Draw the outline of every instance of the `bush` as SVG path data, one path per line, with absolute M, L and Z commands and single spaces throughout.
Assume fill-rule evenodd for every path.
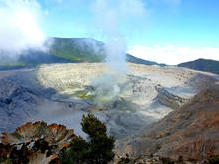
M 74 139 L 69 148 L 69 149 L 63 151 L 60 156 L 61 156 L 61 160 L 63 164 L 77 164 L 86 162 L 87 157 L 89 152 L 88 153 L 89 148 L 89 144 L 82 138 L 76 138 L 78 139 Z
M 88 114 L 87 116 L 83 115 L 81 124 L 82 128 L 83 131 L 88 134 L 90 138 L 93 138 L 99 135 L 99 134 L 103 134 L 106 135 L 106 131 L 107 131 L 105 124 L 100 121 L 92 114 Z
M 82 130 L 89 135 L 89 141 L 87 142 L 82 138 L 78 138 L 72 141 L 72 142 L 69 148 L 63 151 L 60 156 L 60 160 L 61 160 L 63 164 L 78 164 L 82 163 L 95 164 L 106 164 L 113 159 L 115 154 L 112 150 L 114 147 L 114 143 L 115 141 L 113 137 L 109 136 L 107 136 L 107 129 L 105 125 L 105 124 L 100 121 L 92 114 L 88 114 L 87 116 L 83 115 L 81 124 L 82 126 Z

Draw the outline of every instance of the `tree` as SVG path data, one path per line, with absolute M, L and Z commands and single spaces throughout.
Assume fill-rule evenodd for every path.
M 88 114 L 87 116 L 83 115 L 82 118 L 81 127 L 82 125 L 82 130 L 89 135 L 90 138 L 96 137 L 101 134 L 102 134 L 106 135 L 107 129 L 105 125 L 105 124 L 100 121 L 92 114 Z
M 82 126 L 82 130 L 86 133 L 87 133 L 89 137 L 88 142 L 87 142 L 82 138 L 76 139 L 71 143 L 70 147 L 61 154 L 60 157 L 63 164 L 72 164 L 76 163 L 77 164 L 81 163 L 96 164 L 106 164 L 110 161 L 113 160 L 114 156 L 115 155 L 113 151 L 115 139 L 111 136 L 107 136 L 107 130 L 106 125 L 99 120 L 92 114 L 88 114 L 87 116 L 83 115 L 81 124 Z
M 88 156 L 89 152 L 89 145 L 83 138 L 79 137 L 79 138 L 74 139 L 69 148 L 70 149 L 63 150 L 63 151 L 60 155 L 61 159 L 61 163 L 64 164 L 74 164 L 87 163 Z

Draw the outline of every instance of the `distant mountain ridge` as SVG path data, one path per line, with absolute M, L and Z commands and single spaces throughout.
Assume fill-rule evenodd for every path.
M 209 72 L 217 74 L 219 74 L 219 61 L 207 59 L 199 59 L 192 61 L 179 64 L 178 66 L 180 67 L 184 67 L 196 70 Z
M 146 60 L 139 58 L 136 57 L 129 54 L 127 54 L 126 57 L 127 61 L 133 63 L 137 64 L 152 65 L 166 66 L 166 64 L 162 64 L 155 62 Z
M 32 67 L 36 66 L 40 64 L 64 63 L 80 63 L 87 62 L 91 63 L 96 62 L 104 62 L 106 58 L 106 54 L 104 52 L 104 43 L 93 39 L 91 38 L 50 38 L 49 41 L 44 44 L 46 44 L 50 45 L 48 51 L 46 52 L 43 51 L 30 49 L 22 53 L 16 61 L 10 61 L 4 62 L 0 59 L 0 70 L 16 69 L 17 68 Z M 129 54 L 126 54 L 126 61 L 138 64 L 153 65 L 157 65 L 164 66 L 164 64 L 159 64 L 155 62 L 140 59 Z M 48 43 L 52 40 L 52 44 Z

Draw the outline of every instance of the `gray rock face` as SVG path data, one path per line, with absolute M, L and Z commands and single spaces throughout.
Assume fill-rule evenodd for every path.
M 155 98 L 157 102 L 161 104 L 169 107 L 173 109 L 177 109 L 179 108 L 188 102 L 191 99 L 188 99 L 181 97 L 177 95 L 175 95 L 167 90 L 163 88 L 161 89 L 159 89 L 158 92 L 158 96 Z
M 0 78 L 0 134 L 3 132 L 10 132 L 14 130 L 19 126 L 28 121 L 34 116 L 38 113 L 37 107 L 42 104 L 46 101 L 50 101 L 47 99 L 55 92 L 51 89 L 48 89 L 41 86 L 37 83 L 35 71 L 31 70 L 26 71 L 24 70 L 22 71 L 18 71 L 12 72 L 14 71 L 2 72 L 6 75 Z
M 6 79 L 2 79 L 1 81 L 0 79 L 0 121 L 1 127 L 0 132 L 13 129 L 15 127 L 19 124 L 23 123 L 23 121 L 32 115 L 33 115 L 37 112 L 33 110 L 33 106 L 39 103 L 40 99 L 34 92 L 28 89 L 18 85 L 14 82 Z

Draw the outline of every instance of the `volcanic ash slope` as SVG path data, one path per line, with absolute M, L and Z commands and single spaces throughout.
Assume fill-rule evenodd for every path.
M 92 111 L 103 121 L 107 124 L 110 134 L 114 135 L 118 140 L 128 136 L 136 136 L 141 134 L 142 130 L 146 131 L 148 125 L 161 119 L 170 112 L 179 108 L 186 103 L 197 93 L 203 88 L 214 84 L 215 82 L 216 75 L 204 73 L 183 68 L 175 67 L 170 67 L 148 66 L 136 64 L 128 64 L 128 69 L 126 74 L 122 74 L 116 73 L 108 68 L 105 64 L 97 63 L 79 63 L 75 64 L 62 64 L 44 65 L 39 68 L 37 72 L 37 78 L 40 84 L 46 88 L 53 88 L 58 92 L 51 97 L 53 101 L 57 101 L 70 104 L 68 106 L 72 112 L 63 118 L 61 113 L 58 118 L 44 118 L 46 121 L 62 123 L 73 129 L 72 125 L 76 126 L 75 119 L 79 121 L 80 114 L 76 117 L 75 110 L 85 112 Z M 40 116 L 44 115 L 42 111 Z M 41 107 L 41 111 L 45 107 Z

